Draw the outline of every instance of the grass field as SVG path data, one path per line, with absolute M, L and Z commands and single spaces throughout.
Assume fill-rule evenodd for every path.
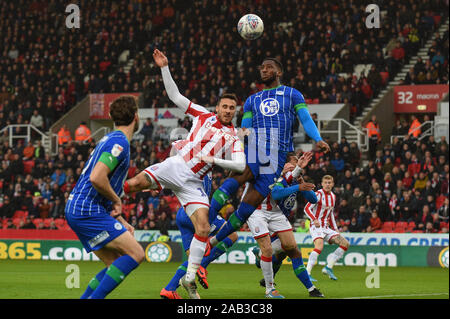
M 316 266 L 312 274 L 318 281 L 316 285 L 324 294 L 326 298 L 358 298 L 445 299 L 449 299 L 449 269 L 421 267 L 380 267 L 380 288 L 374 288 L 370 289 L 366 287 L 366 279 L 369 274 L 365 272 L 365 267 L 353 267 L 335 266 L 335 273 L 339 280 L 332 281 L 320 273 L 321 266 Z M 0 265 L 0 299 L 64 299 L 79 298 L 90 280 L 103 267 L 100 262 L 26 261 L 1 260 Z M 199 286 L 199 292 L 203 299 L 259 299 L 264 298 L 264 288 L 259 286 L 259 281 L 262 277 L 261 271 L 253 265 L 212 264 L 208 267 L 210 288 L 206 290 Z M 126 299 L 159 299 L 159 291 L 168 283 L 178 266 L 176 263 L 150 263 L 144 262 L 107 298 Z M 281 294 L 290 299 L 302 299 L 309 298 L 306 290 L 294 275 L 290 265 L 283 265 L 276 277 L 275 281 Z M 66 287 L 66 278 L 71 274 L 65 271 L 68 264 L 76 264 L 80 270 L 80 288 L 74 288 L 70 289 Z M 181 286 L 178 291 L 184 299 L 188 297 L 185 292 Z

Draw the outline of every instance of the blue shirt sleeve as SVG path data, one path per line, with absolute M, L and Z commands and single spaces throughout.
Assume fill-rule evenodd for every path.
M 322 139 L 318 130 L 308 111 L 308 109 L 303 96 L 297 89 L 293 89 L 292 98 L 293 105 L 296 112 L 302 124 L 307 135 L 311 138 L 316 142 L 320 141 Z
M 109 153 L 114 157 L 116 158 L 118 163 L 120 163 L 126 158 L 129 151 L 129 143 L 125 136 L 121 137 L 113 137 L 107 140 L 103 146 L 102 149 L 102 153 L 105 152 Z
M 252 116 L 253 118 L 252 112 L 251 101 L 250 103 L 251 97 L 248 97 L 243 107 L 243 112 L 244 112 L 242 120 L 241 127 L 250 128 L 252 127 Z
M 318 200 L 316 195 L 314 191 L 312 190 L 308 191 L 301 191 L 302 196 L 309 202 L 312 204 L 318 203 L 317 202 Z
M 278 185 L 272 189 L 272 196 L 274 200 L 282 200 L 282 199 L 287 197 L 293 193 L 297 192 L 299 190 L 298 185 L 294 185 L 286 188 L 284 188 Z

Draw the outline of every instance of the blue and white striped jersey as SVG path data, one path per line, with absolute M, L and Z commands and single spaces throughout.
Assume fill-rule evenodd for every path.
M 90 175 L 93 169 L 103 155 L 109 163 L 114 163 L 108 165 L 112 170 L 108 175 L 111 187 L 120 198 L 123 192 L 123 186 L 128 173 L 130 158 L 130 147 L 128 139 L 122 131 L 113 131 L 102 138 L 90 156 L 84 167 L 81 175 L 70 195 L 66 207 L 66 213 L 70 213 L 76 215 L 89 215 L 105 213 L 109 215 L 112 209 L 112 202 L 97 192 L 90 181 Z
M 269 151 L 271 147 L 271 143 L 278 141 L 278 151 L 290 152 L 294 150 L 293 141 L 293 126 L 297 118 L 297 110 L 304 107 L 307 107 L 303 96 L 297 89 L 287 86 L 281 85 L 278 87 L 264 90 L 256 93 L 248 97 L 244 105 L 244 113 L 250 111 L 253 113 L 252 126 L 255 130 L 257 140 L 259 144 L 266 141 L 266 150 Z M 273 136 L 278 133 L 278 136 Z

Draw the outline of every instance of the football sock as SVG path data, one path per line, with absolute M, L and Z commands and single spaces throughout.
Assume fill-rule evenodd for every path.
M 208 256 L 204 257 L 201 263 L 201 266 L 205 268 L 213 261 L 218 258 L 223 254 L 225 253 L 227 249 L 233 245 L 233 241 L 229 238 L 227 237 L 221 242 L 211 250 L 211 252 Z
M 270 292 L 273 288 L 273 275 L 274 277 L 272 266 L 272 255 L 271 257 L 267 257 L 263 255 L 261 257 L 260 265 L 261 263 L 261 268 L 265 282 L 266 290 L 266 294 Z
M 193 282 L 195 279 L 196 273 L 199 267 L 204 255 L 206 247 L 206 242 L 208 239 L 208 237 L 201 237 L 194 233 L 194 237 L 191 242 L 190 248 L 190 252 L 188 260 L 188 265 L 186 275 L 186 282 Z
M 225 204 L 230 197 L 236 192 L 239 187 L 239 184 L 236 179 L 230 177 L 230 178 L 226 179 L 222 185 L 215 191 L 211 200 L 210 207 L 209 211 L 210 223 L 214 220 L 220 210 Z
M 107 267 L 103 269 L 94 277 L 93 277 L 89 283 L 87 288 L 83 294 L 80 298 L 81 299 L 87 299 L 98 286 L 100 282 L 103 278 L 108 268 Z
M 299 258 L 292 258 L 292 265 L 294 272 L 296 276 L 308 290 L 309 292 L 312 287 L 313 289 L 313 284 L 312 284 L 309 276 L 304 265 L 302 257 L 297 257 Z
M 313 252 L 311 252 L 308 259 L 307 268 L 308 273 L 311 274 L 312 269 L 315 264 L 316 264 L 318 257 L 321 252 L 320 250 L 316 249 L 314 249 Z
M 339 246 L 328 258 L 328 260 L 327 267 L 331 269 L 340 258 L 342 258 L 343 255 L 347 249 L 347 248 L 343 246 Z
M 178 289 L 180 279 L 186 274 L 188 263 L 188 261 L 186 261 L 180 266 L 179 266 L 175 274 L 171 280 L 165 288 L 166 290 L 171 291 L 176 291 L 177 287 Z
M 108 268 L 98 286 L 91 295 L 88 299 L 103 299 L 124 280 L 127 275 L 139 265 L 133 258 L 128 255 L 123 255 L 114 261 Z

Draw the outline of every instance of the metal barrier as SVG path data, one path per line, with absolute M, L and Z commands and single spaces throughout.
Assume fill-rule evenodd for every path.
M 430 128 L 429 128 L 423 132 L 422 132 L 418 138 L 419 141 L 429 136 L 434 136 L 434 131 L 436 126 L 434 123 L 434 121 L 425 121 L 418 127 L 413 130 L 407 134 L 403 135 L 393 135 L 390 140 L 392 145 L 395 138 L 400 138 L 398 139 L 403 140 L 404 139 L 406 135 L 410 135 L 417 131 L 422 129 L 424 125 L 429 124 L 430 126 Z
M 366 128 L 360 129 L 350 123 L 344 119 L 340 118 L 325 120 L 317 120 L 317 126 L 321 134 L 337 134 L 337 140 L 339 143 L 342 137 L 346 137 L 349 143 L 353 142 L 357 143 L 359 149 L 363 152 L 368 151 L 369 147 L 369 140 Z M 349 130 L 356 133 L 356 139 L 349 138 L 344 134 Z M 333 129 L 334 126 L 337 129 Z
M 12 124 L 7 126 L 0 130 L 0 134 L 7 130 L 9 134 L 9 144 L 12 146 L 15 139 L 25 139 L 27 142 L 31 140 L 32 136 L 32 132 L 34 131 L 40 135 L 41 137 L 42 146 L 45 148 L 46 152 L 52 155 L 52 156 L 57 155 L 58 151 L 57 146 L 54 150 L 52 147 L 51 139 L 56 137 L 57 139 L 57 134 L 46 134 L 34 126 L 30 124 Z M 15 128 L 26 128 L 26 134 L 15 134 L 14 131 Z

